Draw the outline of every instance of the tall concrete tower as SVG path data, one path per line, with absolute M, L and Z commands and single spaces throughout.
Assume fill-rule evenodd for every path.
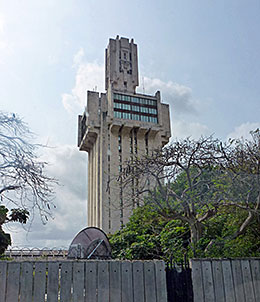
M 88 225 L 98 227 L 109 233 L 113 233 L 128 221 L 133 209 L 139 204 L 134 198 L 134 192 L 142 180 L 136 178 L 129 187 L 123 187 L 117 177 L 122 169 L 126 160 L 137 154 L 141 156 L 149 153 L 154 149 L 163 146 L 168 142 L 171 135 L 170 128 L 169 105 L 161 103 L 160 92 L 158 91 L 153 95 L 148 95 L 136 93 L 136 88 L 138 84 L 138 69 L 137 46 L 133 40 L 117 36 L 116 39 L 110 39 L 106 52 L 106 62 L 105 81 L 106 93 L 87 91 L 87 105 L 84 113 L 78 117 L 78 144 L 80 151 L 88 151 Z

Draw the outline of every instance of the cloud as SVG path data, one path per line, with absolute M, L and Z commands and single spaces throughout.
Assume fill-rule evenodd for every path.
M 73 67 L 77 67 L 80 63 L 81 64 L 84 57 L 84 51 L 82 47 L 81 47 L 78 52 L 74 55 L 73 62 L 73 64 L 74 62 Z
M 173 110 L 179 114 L 193 114 L 197 113 L 197 107 L 199 102 L 192 98 L 192 90 L 188 87 L 171 81 L 165 82 L 159 79 L 155 78 L 144 77 L 144 81 L 145 93 L 154 94 L 157 90 L 161 90 L 162 98 L 165 103 L 169 103 Z M 137 89 L 142 93 L 141 88 Z
M 28 232 L 24 230 L 22 226 L 17 224 L 9 225 L 7 229 L 11 234 L 13 246 L 47 247 L 51 248 L 64 246 L 68 247 L 75 235 L 83 228 L 87 226 L 87 211 L 86 207 L 87 187 L 87 182 L 86 175 L 87 167 L 86 154 L 80 152 L 74 146 L 66 145 L 61 145 L 55 148 L 45 149 L 46 152 L 42 158 L 48 161 L 49 165 L 47 169 L 48 176 L 56 177 L 61 185 L 56 187 L 56 197 L 54 202 L 57 207 L 53 211 L 54 219 L 50 218 L 46 225 L 42 224 L 40 219 L 36 213 Z
M 210 131 L 208 127 L 200 122 L 196 121 L 202 107 L 205 106 L 204 102 L 196 100 L 192 97 L 192 88 L 171 81 L 165 82 L 159 79 L 155 78 L 144 77 L 145 93 L 150 94 L 154 94 L 157 90 L 161 90 L 162 101 L 170 105 L 171 126 L 172 132 L 172 139 L 177 138 L 183 138 L 187 137 L 198 138 L 202 136 L 209 135 Z M 139 92 L 143 93 L 139 87 Z
M 5 19 L 3 15 L 4 14 L 0 14 L 0 34 L 3 34 L 4 32 L 5 23 Z
M 105 73 L 104 66 L 95 62 L 84 62 L 84 49 L 80 48 L 73 58 L 73 67 L 76 68 L 75 84 L 70 93 L 66 93 L 62 94 L 62 101 L 65 109 L 69 112 L 73 112 L 73 108 L 82 111 L 82 109 L 86 104 L 86 91 L 91 90 L 104 91 L 104 77 Z M 192 97 L 192 90 L 188 87 L 171 81 L 165 82 L 156 78 L 144 77 L 144 81 L 145 93 L 149 94 L 153 94 L 159 89 L 162 93 L 163 101 L 170 104 L 174 111 L 180 114 L 197 114 L 198 112 L 197 108 L 200 103 Z M 142 87 L 140 87 L 136 90 L 142 93 Z
M 180 120 L 176 119 L 172 121 L 172 139 L 170 140 L 174 140 L 176 138 L 182 138 L 191 137 L 195 139 L 197 139 L 201 137 L 202 136 L 206 136 L 211 134 L 209 128 L 205 125 L 198 122 L 190 122 L 186 120 Z
M 202 135 L 208 134 L 209 130 L 206 126 L 194 120 L 199 114 L 201 107 L 205 105 L 203 102 L 196 100 L 192 97 L 192 89 L 186 86 L 170 81 L 166 82 L 156 78 L 144 77 L 144 83 L 145 91 L 142 91 L 142 87 L 137 88 L 137 92 L 154 95 L 157 90 L 161 91 L 163 102 L 170 104 L 173 137 L 183 137 L 187 136 L 198 137 Z M 81 47 L 78 52 L 74 55 L 73 62 L 73 67 L 76 68 L 75 84 L 70 93 L 64 93 L 62 96 L 63 105 L 66 110 L 74 114 L 81 112 L 86 104 L 86 91 L 91 90 L 104 91 L 104 65 L 101 65 L 95 62 L 84 62 L 84 51 Z M 188 121 L 193 117 L 194 121 Z
M 81 47 L 80 49 L 74 56 L 73 63 L 73 67 L 76 68 L 75 84 L 70 93 L 66 93 L 62 94 L 62 102 L 65 109 L 70 113 L 81 113 L 86 105 L 86 96 L 87 90 L 95 90 L 100 92 L 104 90 L 104 65 L 99 64 L 96 62 L 84 62 L 84 51 Z
M 5 18 L 3 14 L 0 14 L 0 57 L 3 57 L 4 55 L 9 53 L 9 50 L 7 41 L 5 37 L 5 25 L 6 23 Z M 0 61 L 0 63 L 3 63 L 3 58 L 1 58 Z
M 242 124 L 236 127 L 235 128 L 232 132 L 227 135 L 227 139 L 232 138 L 239 138 L 243 137 L 245 139 L 249 139 L 250 137 L 250 131 L 253 131 L 260 127 L 260 123 L 258 122 L 245 122 L 247 123 L 242 123 Z

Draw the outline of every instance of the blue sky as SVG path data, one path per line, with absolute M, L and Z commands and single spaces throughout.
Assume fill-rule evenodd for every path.
M 260 93 L 260 4 L 259 0 L 223 0 L 213 1 L 207 0 L 136 1 L 48 0 L 6 1 L 0 0 L 0 98 L 1 110 L 16 113 L 23 117 L 30 127 L 38 136 L 39 141 L 55 147 L 41 154 L 50 162 L 49 172 L 60 179 L 63 186 L 57 189 L 57 210 L 53 213 L 55 218 L 45 227 L 35 218 L 29 234 L 13 226 L 7 227 L 13 234 L 14 245 L 27 246 L 67 246 L 76 232 L 86 225 L 86 155 L 79 152 L 76 147 L 77 133 L 77 115 L 84 111 L 86 90 L 104 91 L 104 50 L 110 37 L 114 38 L 118 35 L 134 39 L 138 45 L 139 59 L 140 91 L 153 94 L 160 89 L 164 102 L 170 103 L 172 124 L 172 138 L 213 134 L 223 139 L 245 135 L 260 125 L 259 119 L 260 107 L 259 97 Z

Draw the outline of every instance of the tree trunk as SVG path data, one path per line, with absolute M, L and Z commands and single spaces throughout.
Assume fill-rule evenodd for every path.
M 189 223 L 191 235 L 191 238 L 190 236 L 192 246 L 196 246 L 202 235 L 203 228 L 203 224 L 197 221 L 198 220 L 194 220 L 190 223 Z

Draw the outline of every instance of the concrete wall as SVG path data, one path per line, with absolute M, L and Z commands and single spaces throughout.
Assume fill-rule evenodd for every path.
M 236 259 L 232 260 L 228 259 L 217 260 L 211 259 L 207 259 L 203 260 L 197 259 L 191 261 L 192 275 L 194 298 L 194 302 L 256 302 L 260 301 L 260 259 L 249 258 L 251 259 Z
M 167 302 L 166 281 L 166 276 L 163 261 L 59 261 L 15 262 L 0 261 L 0 302 L 34 301 L 38 302 L 71 301 L 84 302 L 82 301 L 95 302 Z

